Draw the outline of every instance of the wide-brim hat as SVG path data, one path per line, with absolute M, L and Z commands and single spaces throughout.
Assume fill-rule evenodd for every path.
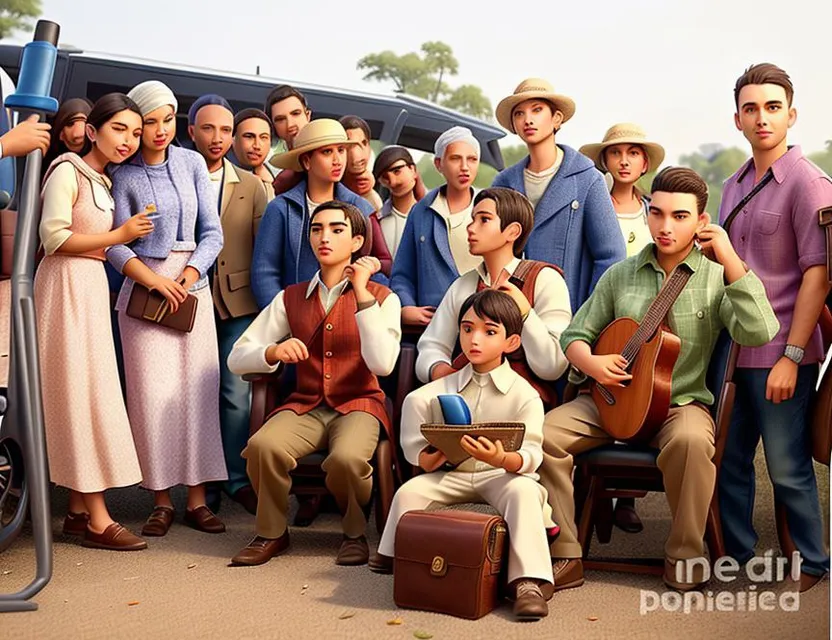
M 665 156 L 665 149 L 657 143 L 648 140 L 646 133 L 639 125 L 632 123 L 618 123 L 608 129 L 601 143 L 593 143 L 584 145 L 578 150 L 593 161 L 598 169 L 603 172 L 608 171 L 603 161 L 603 151 L 608 147 L 620 144 L 636 144 L 644 148 L 649 164 L 648 169 L 653 172 L 660 166 Z
M 515 106 L 527 100 L 536 99 L 542 99 L 551 102 L 563 115 L 563 123 L 568 120 L 575 114 L 575 102 L 569 97 L 555 92 L 553 86 L 546 80 L 539 78 L 529 78 L 522 81 L 515 89 L 513 94 L 501 100 L 496 109 L 496 118 L 500 125 L 511 132 L 516 133 L 513 126 L 512 114 Z
M 268 161 L 275 167 L 297 171 L 304 171 L 299 160 L 300 156 L 314 150 L 332 145 L 350 145 L 358 143 L 349 139 L 344 128 L 337 120 L 323 118 L 309 122 L 299 131 L 294 140 L 292 149 L 283 153 L 275 155 Z

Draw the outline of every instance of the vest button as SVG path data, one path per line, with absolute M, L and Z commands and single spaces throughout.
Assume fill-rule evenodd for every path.
M 331 323 L 327 323 L 325 326 L 325 329 L 329 331 L 331 331 L 333 330 L 333 326 Z
M 332 378 L 331 374 L 327 373 L 323 376 L 328 380 Z
M 325 357 L 332 357 L 332 355 L 333 355 L 331 351 L 327 351 L 326 353 L 325 351 Z

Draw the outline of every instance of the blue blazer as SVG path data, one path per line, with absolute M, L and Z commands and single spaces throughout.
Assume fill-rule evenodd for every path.
M 566 145 L 559 145 L 564 153 L 562 164 L 535 208 L 535 223 L 524 252 L 526 258 L 553 263 L 563 269 L 573 313 L 586 301 L 600 277 L 608 268 L 626 257 L 626 247 L 609 193 L 602 175 L 589 159 Z M 524 171 L 530 161 L 528 157 L 499 173 L 491 186 L 511 188 L 525 195 Z
M 449 244 L 447 223 L 440 213 L 431 208 L 442 187 L 429 191 L 424 198 L 414 205 L 408 215 L 403 234 L 393 264 L 390 282 L 390 288 L 399 296 L 402 306 L 428 306 L 437 307 L 451 284 L 459 275 Z
M 253 294 L 260 309 L 265 308 L 280 291 L 293 284 L 310 280 L 320 267 L 309 242 L 309 211 L 307 211 L 306 196 L 307 180 L 303 179 L 299 184 L 272 200 L 266 208 L 255 239 L 252 261 L 251 285 Z M 355 205 L 367 218 L 374 210 L 370 203 L 339 183 L 335 185 L 334 199 Z M 373 276 L 373 280 L 386 285 L 388 279 L 380 272 Z

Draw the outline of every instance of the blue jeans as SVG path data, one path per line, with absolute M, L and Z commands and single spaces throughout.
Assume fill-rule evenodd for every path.
M 754 556 L 754 548 L 758 539 L 752 521 L 755 493 L 754 455 L 759 441 L 762 436 L 766 461 L 776 500 L 785 507 L 789 532 L 802 558 L 802 572 L 813 575 L 823 575 L 829 570 L 829 556 L 823 544 L 823 521 L 820 510 L 817 484 L 812 462 L 808 411 L 818 374 L 818 365 L 799 366 L 795 394 L 790 400 L 776 404 L 765 399 L 766 384 L 770 369 L 736 369 L 735 380 L 737 386 L 732 419 L 719 475 L 719 498 L 722 523 L 727 553 L 742 564 Z
M 256 316 L 251 315 L 238 318 L 216 319 L 220 364 L 220 423 L 224 453 L 228 474 L 228 480 L 224 487 L 230 496 L 244 486 L 251 484 L 246 472 L 246 461 L 240 456 L 248 441 L 249 435 L 250 403 L 250 384 L 244 381 L 238 376 L 228 370 L 227 359 L 235 342 L 250 324 Z

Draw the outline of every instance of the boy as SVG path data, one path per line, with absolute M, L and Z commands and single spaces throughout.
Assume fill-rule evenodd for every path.
M 740 349 L 736 375 L 737 387 L 731 426 L 722 463 L 719 492 L 726 549 L 740 564 L 752 559 L 757 538 L 752 521 L 755 491 L 754 456 L 762 436 L 770 478 L 779 504 L 785 508 L 789 531 L 802 559 L 800 591 L 813 587 L 829 570 L 829 556 L 823 541 L 824 528 L 810 446 L 808 409 L 824 355 L 818 320 L 829 288 L 826 265 L 827 251 L 823 231 L 818 222 L 820 210 L 832 206 L 832 180 L 802 155 L 800 147 L 787 145 L 787 132 L 798 117 L 792 103 L 794 90 L 787 72 L 771 64 L 752 65 L 736 82 L 734 93 L 736 109 L 735 124 L 750 143 L 753 157 L 725 183 L 719 218 L 724 226 L 728 217 L 734 218 L 728 231 L 740 257 L 760 275 L 782 329 L 767 346 Z
M 626 257 L 625 245 L 603 177 L 590 160 L 566 145 L 556 144 L 555 137 L 561 127 L 575 113 L 575 103 L 570 97 L 555 92 L 551 84 L 541 78 L 529 78 L 520 83 L 513 94 L 500 101 L 496 110 L 496 118 L 503 127 L 520 136 L 529 149 L 529 156 L 498 174 L 491 185 L 511 188 L 527 196 L 535 208 L 535 226 L 526 249 L 527 257 L 552 263 L 563 269 L 569 290 L 573 313 L 583 304 L 606 269 Z
M 285 144 L 287 150 L 291 151 L 294 147 L 294 141 L 300 130 L 311 121 L 312 113 L 303 94 L 292 86 L 283 84 L 275 87 L 267 96 L 264 107 L 264 112 L 270 117 L 274 130 L 275 136 Z M 288 169 L 283 169 L 274 179 L 273 187 L 275 195 L 279 195 L 290 190 L 302 180 L 303 176 L 301 171 Z
M 368 554 L 364 508 L 372 493 L 372 468 L 370 463 L 378 441 L 380 424 L 390 433 L 390 421 L 377 377 L 389 375 L 398 359 L 400 335 L 400 301 L 389 289 L 368 280 L 380 264 L 370 256 L 353 261 L 364 241 L 366 219 L 354 205 L 333 201 L 318 206 L 311 215 L 309 241 L 321 267 L 311 280 L 283 289 L 235 344 L 227 364 L 237 374 L 274 372 L 280 363 L 297 365 L 297 388 L 250 440 L 243 454 L 258 500 L 256 515 L 256 537 L 231 560 L 233 565 L 260 565 L 288 549 L 289 543 L 287 520 L 290 474 L 299 458 L 324 448 L 329 452 L 322 466 L 326 473 L 326 483 L 343 514 L 343 539 L 335 563 L 343 565 L 367 564 Z
M 692 274 L 665 321 L 681 341 L 681 351 L 673 369 L 670 411 L 651 445 L 661 450 L 658 459 L 672 515 L 670 535 L 666 543 L 664 581 L 669 587 L 687 591 L 701 585 L 701 576 L 694 575 L 692 583 L 677 580 L 676 562 L 702 556 L 706 520 L 715 485 L 714 422 L 705 406 L 713 403 L 714 397 L 705 385 L 706 373 L 719 332 L 726 327 L 735 341 L 744 345 L 765 345 L 777 332 L 779 325 L 758 276 L 744 267 L 722 228 L 711 223 L 706 212 L 707 185 L 692 169 L 669 167 L 654 178 L 648 222 L 654 241 L 637 255 L 611 267 L 600 279 L 595 290 L 560 339 L 569 362 L 586 375 L 604 385 L 621 385 L 632 378 L 622 355 L 593 355 L 592 346 L 602 330 L 616 318 L 629 317 L 640 322 L 670 274 L 681 268 Z M 544 462 L 539 473 L 562 533 L 551 545 L 556 590 L 583 584 L 582 550 L 576 538 L 572 479 L 573 456 L 614 441 L 600 426 L 599 412 L 590 395 L 583 394 L 547 414 L 544 425 Z M 702 251 L 694 246 L 698 236 Z
M 383 204 L 380 195 L 374 190 L 375 178 L 371 171 L 369 162 L 372 151 L 370 144 L 372 138 L 370 128 L 366 121 L 355 115 L 342 116 L 339 121 L 344 128 L 350 140 L 356 143 L 348 151 L 347 169 L 342 180 L 345 186 L 368 201 L 373 207 L 374 212 L 380 210 Z
M 511 297 L 503 292 L 487 289 L 469 296 L 460 309 L 458 320 L 462 350 L 470 362 L 463 369 L 411 392 L 406 398 L 402 410 L 402 446 L 406 459 L 426 472 L 405 483 L 396 493 L 378 551 L 369 567 L 379 573 L 392 573 L 396 527 L 401 516 L 408 511 L 427 508 L 431 504 L 451 504 L 475 501 L 486 501 L 506 519 L 509 532 L 508 580 L 516 592 L 514 615 L 522 619 L 540 619 L 548 614 L 547 596 L 552 594 L 552 568 L 547 548 L 546 527 L 553 527 L 546 503 L 545 489 L 537 482 L 536 470 L 542 461 L 542 403 L 536 391 L 510 367 L 504 356 L 520 347 L 523 321 L 518 306 Z M 420 431 L 421 424 L 443 421 L 432 415 L 431 400 L 440 394 L 460 394 L 471 409 L 472 422 L 493 421 L 515 421 L 525 423 L 524 441 L 517 452 L 505 452 L 500 441 L 492 442 L 486 438 L 461 437 L 462 448 L 472 456 L 451 471 L 439 471 L 447 459 L 442 452 L 431 447 Z
M 461 273 L 465 273 L 480 264 L 482 258 L 469 254 L 466 226 L 470 221 L 475 191 L 472 185 L 479 169 L 480 144 L 469 129 L 456 126 L 441 134 L 435 144 L 435 166 L 445 179 L 446 184 L 428 193 L 409 213 L 393 267 L 390 286 L 401 299 L 403 307 L 402 322 L 409 325 L 426 326 L 449 286 Z
M 558 401 L 550 382 L 558 379 L 569 366 L 560 346 L 560 336 L 569 324 L 572 317 L 568 290 L 561 274 L 552 266 L 545 263 L 521 260 L 523 249 L 534 225 L 534 211 L 526 196 L 512 190 L 498 187 L 480 191 L 474 199 L 473 219 L 467 226 L 469 247 L 472 255 L 482 256 L 483 264 L 461 276 L 451 286 L 443 298 L 432 320 L 419 340 L 416 374 L 425 383 L 453 373 L 454 349 L 459 336 L 457 318 L 463 302 L 480 288 L 502 289 L 515 300 L 523 315 L 521 346 L 510 359 L 511 366 L 540 393 L 545 405 L 555 406 Z M 508 279 L 527 269 L 522 290 Z

